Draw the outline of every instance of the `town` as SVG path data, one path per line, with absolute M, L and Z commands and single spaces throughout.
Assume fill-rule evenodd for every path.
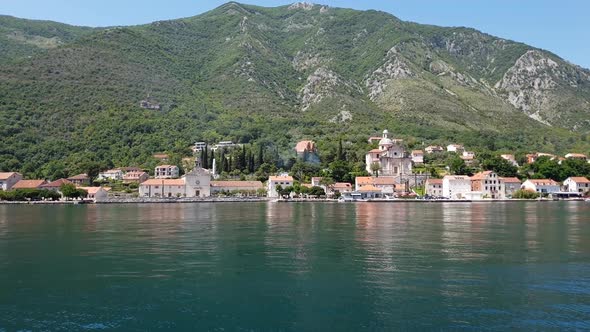
M 321 169 L 317 144 L 312 140 L 299 141 L 294 148 L 296 158 L 286 170 L 264 161 L 263 150 L 259 152 L 257 166 L 253 151 L 247 151 L 244 145 L 225 140 L 210 146 L 205 142 L 197 142 L 191 148 L 193 156 L 182 158 L 181 165 L 171 164 L 167 153 L 156 153 L 152 156 L 159 163 L 152 171 L 137 167 L 123 166 L 100 171 L 96 174 L 80 174 L 58 179 L 25 179 L 19 172 L 0 172 L 0 201 L 78 201 L 99 202 L 125 200 L 149 201 L 154 199 L 174 201 L 181 200 L 197 200 L 210 197 L 225 197 L 285 199 L 330 199 L 342 201 L 413 199 L 440 200 L 492 200 L 548 198 L 557 199 L 581 199 L 590 195 L 590 162 L 585 154 L 569 153 L 562 157 L 542 152 L 530 153 L 518 158 L 514 154 L 486 155 L 479 156 L 458 143 L 445 146 L 431 145 L 421 149 L 407 150 L 402 139 L 392 138 L 386 129 L 381 134 L 368 137 L 364 163 L 356 169 L 341 167 L 345 162 L 343 142 L 339 142 L 335 160 L 328 169 Z M 242 173 L 231 172 L 232 166 L 251 174 L 248 178 Z

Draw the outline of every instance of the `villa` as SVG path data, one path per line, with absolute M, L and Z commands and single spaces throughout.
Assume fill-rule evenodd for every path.
M 564 186 L 566 191 L 571 192 L 576 192 L 586 194 L 590 192 L 590 180 L 589 180 L 585 177 L 568 177 L 563 183 Z

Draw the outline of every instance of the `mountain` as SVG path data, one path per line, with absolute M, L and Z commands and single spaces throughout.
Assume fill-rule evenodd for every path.
M 88 159 L 116 164 L 147 164 L 154 151 L 183 151 L 195 140 L 215 141 L 225 139 L 265 145 L 281 152 L 284 159 L 290 156 L 295 142 L 305 137 L 320 141 L 320 150 L 331 151 L 338 138 L 345 138 L 362 155 L 366 137 L 386 128 L 413 143 L 458 141 L 472 147 L 500 150 L 563 152 L 571 150 L 588 153 L 590 125 L 590 71 L 569 63 L 549 52 L 466 28 L 446 28 L 406 22 L 380 11 L 358 11 L 304 3 L 268 8 L 230 2 L 202 15 L 138 26 L 94 29 L 2 17 L 0 34 L 11 41 L 0 52 L 0 117 L 0 168 L 34 172 L 53 167 L 71 167 Z M 148 100 L 161 109 L 141 109 L 139 101 Z M 59 40 L 54 43 L 36 41 Z

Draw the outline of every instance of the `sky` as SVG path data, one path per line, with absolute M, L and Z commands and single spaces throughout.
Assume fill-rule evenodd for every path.
M 319 0 L 313 2 L 337 7 L 381 10 L 392 14 L 403 20 L 443 26 L 462 26 L 471 27 L 496 36 L 521 42 L 550 51 L 573 63 L 590 69 L 590 0 L 563 0 L 559 1 L 539 0 L 365 0 L 358 1 L 348 0 Z M 94 26 L 136 25 L 162 20 L 193 16 L 212 9 L 228 1 L 224 0 L 205 1 L 199 0 L 0 0 L 0 14 L 32 19 L 43 19 L 77 25 Z M 243 0 L 237 2 L 266 6 L 278 6 L 288 4 L 294 1 L 266 0 Z

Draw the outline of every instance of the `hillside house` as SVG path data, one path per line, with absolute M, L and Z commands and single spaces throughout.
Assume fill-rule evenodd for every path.
M 424 151 L 422 150 L 412 150 L 411 155 L 412 162 L 413 162 L 416 164 L 420 164 L 424 163 Z
M 157 166 L 156 165 L 154 174 L 156 179 L 167 179 L 178 178 L 180 173 L 179 167 L 174 165 L 159 165 L 161 166 Z
M 123 175 L 123 171 L 121 169 L 115 168 L 117 169 L 113 169 L 102 172 L 100 172 L 97 178 L 99 180 L 113 181 L 117 181 L 122 180 Z
M 459 144 L 451 144 L 447 146 L 447 152 L 453 152 L 457 153 L 462 154 L 464 150 L 464 146 Z
M 132 171 L 124 174 L 122 179 L 124 183 L 142 183 L 149 179 L 149 174 L 146 172 L 142 171 L 136 172 L 138 171 Z
M 87 174 L 83 173 L 84 174 L 80 174 L 67 178 L 67 180 L 78 186 L 89 186 L 90 184 L 90 178 Z
M 444 152 L 444 148 L 442 146 L 432 145 L 430 146 L 429 146 L 424 149 L 426 153 L 431 154 L 433 153 L 437 153 Z
M 313 163 L 319 163 L 320 161 L 317 149 L 317 144 L 313 141 L 305 140 L 297 143 L 295 149 L 298 158 L 306 162 Z

